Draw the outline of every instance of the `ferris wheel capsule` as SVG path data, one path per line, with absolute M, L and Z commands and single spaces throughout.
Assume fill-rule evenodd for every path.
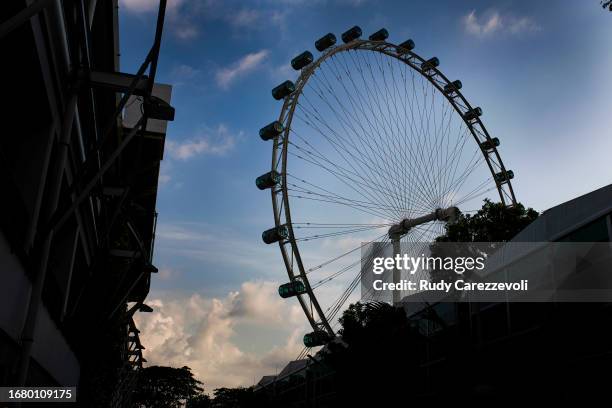
M 305 346 L 310 348 L 315 347 L 321 346 L 327 344 L 331 339 L 329 334 L 323 330 L 319 329 L 304 335 L 303 340 Z
M 486 140 L 480 144 L 483 150 L 491 150 L 499 146 L 500 146 L 500 142 L 498 138 L 496 137 L 489 140 Z
M 286 226 L 282 225 L 283 226 L 274 227 L 263 232 L 262 235 L 262 240 L 267 244 L 271 244 L 288 238 L 288 230 Z
M 287 298 L 295 296 L 306 293 L 306 289 L 304 283 L 298 280 L 293 280 L 295 281 L 289 282 L 279 286 L 278 291 L 279 295 L 283 298 Z
M 439 66 L 440 63 L 438 58 L 437 57 L 433 57 L 428 60 L 422 63 L 421 66 L 422 71 L 425 72 L 430 71 Z
M 292 59 L 291 64 L 292 68 L 295 70 L 299 70 L 311 63 L 313 60 L 313 56 L 311 52 L 307 51 L 305 51 L 294 58 Z
M 334 34 L 333 33 L 329 33 L 324 36 L 318 39 L 315 43 L 315 48 L 320 52 L 321 52 L 332 46 L 336 44 L 336 38 Z
M 362 35 L 362 31 L 360 27 L 359 26 L 355 26 L 343 33 L 341 37 L 344 43 L 349 43 L 357 39 Z
M 293 82 L 288 80 L 277 86 L 278 87 L 273 88 L 272 93 L 273 97 L 277 100 L 281 100 L 295 91 L 295 86 Z
M 273 170 L 260 176 L 256 178 L 256 186 L 261 190 L 263 190 L 274 187 L 280 183 L 281 177 L 279 173 Z
M 506 170 L 495 174 L 495 180 L 500 183 L 504 183 L 514 178 L 514 174 L 512 170 Z
M 475 120 L 483 114 L 483 110 L 479 107 L 475 107 L 467 111 L 464 115 L 464 119 L 469 122 L 471 122 Z
M 278 121 L 274 121 L 264 127 L 260 129 L 259 134 L 262 140 L 267 141 L 272 139 L 278 136 L 284 129 L 283 124 Z
M 388 31 L 384 28 L 382 28 L 369 36 L 369 40 L 374 41 L 382 41 L 386 40 L 389 36 L 389 35 Z
M 444 86 L 444 91 L 446 94 L 450 94 L 454 93 L 458 91 L 462 88 L 462 84 L 460 80 L 456 80 Z
M 404 43 L 399 44 L 398 48 L 400 48 L 400 50 L 410 51 L 415 48 L 415 42 L 411 39 L 409 39 L 403 42 Z

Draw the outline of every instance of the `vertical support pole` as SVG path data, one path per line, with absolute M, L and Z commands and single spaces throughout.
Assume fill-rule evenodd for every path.
M 394 259 L 397 255 L 400 255 L 401 247 L 400 236 L 397 235 L 392 237 L 391 241 L 393 246 L 393 255 Z M 397 285 L 401 279 L 401 272 L 396 264 L 393 270 L 393 283 Z M 399 306 L 401 299 L 401 291 L 393 290 L 393 306 Z

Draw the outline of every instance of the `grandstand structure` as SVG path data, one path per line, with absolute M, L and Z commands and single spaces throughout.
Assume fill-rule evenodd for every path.
M 156 222 L 156 201 L 160 162 L 163 157 L 167 121 L 174 120 L 174 109 L 170 106 L 171 86 L 155 83 L 167 0 L 160 0 L 153 42 L 137 73 L 125 73 L 120 70 L 118 0 L 103 1 L 91 0 L 5 0 L 0 8 L 0 47 L 3 57 L 3 79 L 12 86 L 3 87 L 2 130 L 0 141 L 0 379 L 0 385 L 29 386 L 77 386 L 77 399 L 82 406 L 130 406 L 130 390 L 144 361 L 139 333 L 133 314 L 153 310 L 144 303 L 156 268 L 152 263 Z

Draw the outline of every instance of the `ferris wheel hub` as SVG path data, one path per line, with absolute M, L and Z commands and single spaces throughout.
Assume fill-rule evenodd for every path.
M 406 218 L 402 220 L 397 224 L 392 225 L 389 229 L 388 233 L 390 240 L 398 240 L 409 232 L 414 227 L 433 221 L 443 221 L 449 223 L 455 222 L 459 213 L 459 209 L 453 206 L 444 209 L 440 208 L 437 209 L 431 213 L 420 217 L 412 218 Z

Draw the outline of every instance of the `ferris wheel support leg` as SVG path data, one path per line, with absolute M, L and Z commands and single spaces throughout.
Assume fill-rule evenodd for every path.
M 396 235 L 392 238 L 393 252 L 393 256 L 400 255 L 401 249 L 400 236 Z M 401 279 L 401 272 L 396 265 L 393 271 L 393 282 L 397 288 L 397 286 Z M 399 306 L 401 299 L 401 291 L 395 290 L 393 292 L 392 302 L 394 306 Z
M 389 229 L 388 234 L 393 246 L 393 255 L 394 259 L 397 255 L 401 255 L 401 245 L 400 241 L 401 237 L 407 234 L 414 227 L 433 221 L 443 221 L 449 223 L 455 222 L 459 213 L 458 207 L 449 207 L 444 209 L 440 208 L 429 214 L 420 217 L 408 219 L 408 218 L 404 219 L 397 224 L 392 225 Z M 400 283 L 401 277 L 401 272 L 396 265 L 393 271 L 393 283 L 396 284 Z M 399 306 L 401 299 L 401 291 L 394 290 L 392 300 L 394 306 Z

